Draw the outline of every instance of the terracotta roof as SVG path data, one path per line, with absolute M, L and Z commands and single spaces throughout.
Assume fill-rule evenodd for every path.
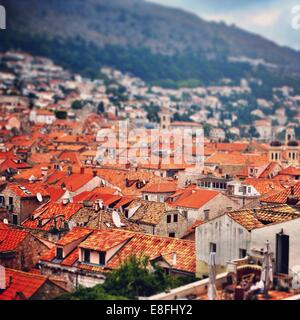
M 65 185 L 67 190 L 72 191 L 76 191 L 82 187 L 94 178 L 92 174 L 88 174 L 84 173 L 85 174 L 76 173 L 74 173 L 69 176 L 67 176 L 60 180 L 60 183 L 64 183 Z
M 300 169 L 298 168 L 296 168 L 291 166 L 289 167 L 284 169 L 279 172 L 280 175 L 285 175 L 296 176 L 300 176 Z
M 250 143 L 239 143 L 235 142 L 237 143 L 205 143 L 204 147 L 211 150 L 218 151 L 238 151 L 240 152 L 245 151 L 249 144 Z
M 244 181 L 245 184 L 251 185 L 261 194 L 259 195 L 264 195 L 278 192 L 286 189 L 281 185 L 280 181 L 273 180 L 267 179 L 260 179 L 250 178 L 246 178 Z
M 9 229 L 1 228 L 0 226 L 0 252 L 4 252 L 16 250 L 18 247 L 25 239 L 29 234 L 28 232 L 14 229 Z
M 161 220 L 165 214 L 167 212 L 173 210 L 174 212 L 174 208 L 173 208 L 166 203 L 147 201 L 138 199 L 131 202 L 131 204 L 125 209 L 129 210 L 138 207 L 134 214 L 129 220 L 134 221 L 140 223 L 155 225 L 161 222 Z
M 128 258 L 132 255 L 141 256 L 149 256 L 152 261 L 161 257 L 171 257 L 175 251 L 177 255 L 176 264 L 171 268 L 185 272 L 195 273 L 196 266 L 195 249 L 195 242 L 191 241 L 157 236 L 127 231 L 118 229 L 98 230 L 74 227 L 70 233 L 70 234 L 75 233 L 77 236 L 81 234 L 81 230 L 87 230 L 92 233 L 79 245 L 81 247 L 83 243 L 86 249 L 106 250 L 124 242 L 124 245 L 120 247 L 114 255 L 110 258 L 105 267 L 105 269 L 99 265 L 79 263 L 75 256 L 79 254 L 76 247 L 60 264 L 64 264 L 67 258 L 68 259 L 74 262 L 71 267 L 77 267 L 81 269 L 97 272 L 103 272 L 107 269 L 113 269 L 117 268 Z M 55 263 L 55 251 L 53 248 L 50 254 L 45 255 L 40 259 L 43 261 Z M 167 260 L 171 261 L 171 258 Z
M 179 197 L 178 199 L 173 202 L 169 202 L 170 205 L 178 207 L 182 207 L 198 209 L 213 199 L 221 193 L 216 191 L 211 190 L 199 189 L 189 189 L 185 191 Z
M 225 213 L 230 217 L 249 231 L 256 228 L 262 227 L 269 224 L 283 222 L 295 219 L 300 217 L 300 213 L 296 210 L 291 207 L 287 205 L 283 205 L 279 206 L 270 206 L 262 207 L 255 209 L 246 209 Z
M 271 173 L 273 173 L 273 171 L 280 165 L 276 162 L 270 162 L 268 166 L 265 169 L 260 175 L 259 178 L 269 178 Z
M 117 246 L 124 243 L 133 237 L 134 236 L 128 233 L 116 232 L 115 233 L 113 237 L 112 234 L 109 230 L 101 230 L 101 236 L 99 236 L 99 232 L 94 232 L 84 241 L 79 245 L 79 247 L 99 251 L 108 251 L 108 250 Z
M 6 283 L 7 287 L 4 291 L 0 292 L 0 300 L 18 300 L 29 299 L 47 282 L 47 277 L 31 273 L 28 273 L 16 270 L 5 268 L 6 279 Z
M 172 193 L 176 191 L 177 189 L 177 182 L 170 182 L 166 183 L 162 183 L 154 184 L 147 186 L 144 188 L 143 188 L 142 192 L 151 193 Z
M 300 202 L 300 183 L 299 181 L 296 185 L 288 188 L 275 194 L 273 194 L 269 196 L 263 197 L 261 198 L 261 202 L 268 203 L 272 203 L 283 204 L 287 202 L 289 195 L 290 197 L 293 193 L 296 198 L 297 196 L 299 200 L 298 205 Z
M 35 217 L 33 220 L 31 217 L 24 221 L 22 225 L 28 228 L 33 228 L 45 230 L 50 230 L 50 228 L 55 226 L 55 220 L 59 217 L 59 221 L 56 221 L 56 227 L 63 227 L 59 223 L 64 221 L 68 221 L 75 213 L 79 211 L 82 205 L 77 203 L 69 203 L 65 205 L 61 203 L 55 203 L 51 201 L 41 206 L 35 210 L 31 215 Z M 42 226 L 39 225 L 39 220 L 43 221 L 42 222 Z
M 49 193 L 45 190 L 45 185 L 38 182 L 35 183 L 9 183 L 8 186 L 9 189 L 18 196 L 24 198 L 32 198 L 36 197 L 37 193 L 39 193 L 44 197 L 50 197 Z
M 97 211 L 92 207 L 84 207 L 78 211 L 72 218 L 72 222 L 76 223 L 78 225 L 97 229 L 101 228 L 102 230 L 107 229 L 115 228 L 114 222 L 112 218 L 112 213 L 106 210 L 101 210 Z M 126 230 L 140 232 L 144 232 L 141 226 L 125 218 L 124 214 L 118 211 L 121 221 L 122 225 L 122 230 Z
M 242 165 L 262 166 L 268 164 L 269 162 L 268 158 L 266 155 L 254 154 L 243 154 L 239 152 L 229 152 L 225 153 L 221 152 L 217 152 L 205 160 L 205 164 L 207 165 L 209 164 L 228 165 L 232 166 L 237 165 L 241 166 Z

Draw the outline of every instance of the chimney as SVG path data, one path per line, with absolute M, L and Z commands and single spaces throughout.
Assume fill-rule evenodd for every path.
M 73 169 L 72 166 L 69 166 L 67 171 L 67 175 L 69 176 L 73 175 L 72 174 Z
M 0 290 L 5 290 L 6 288 L 6 276 L 5 267 L 0 265 Z
M 297 204 L 299 201 L 299 199 L 297 195 L 295 195 L 295 189 L 293 185 L 291 188 L 291 192 L 287 199 L 286 204 L 293 206 L 297 205 Z
M 177 260 L 177 253 L 175 252 L 173 252 L 172 257 L 172 265 L 175 266 L 176 266 Z
M 41 168 L 41 172 L 43 179 L 43 181 L 46 181 L 48 176 L 48 167 L 43 167 Z

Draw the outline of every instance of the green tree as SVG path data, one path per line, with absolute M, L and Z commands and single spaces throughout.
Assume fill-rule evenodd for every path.
M 103 114 L 105 112 L 104 103 L 101 101 L 98 105 L 97 109 L 97 113 L 99 114 Z
M 167 275 L 163 269 L 155 266 L 153 267 L 150 263 L 149 257 L 145 256 L 139 258 L 133 255 L 132 255 L 118 268 L 108 273 L 104 284 L 98 285 L 92 288 L 84 288 L 80 287 L 75 293 L 64 295 L 58 299 L 77 300 L 101 300 L 124 299 L 136 299 L 140 296 L 150 296 L 157 293 L 165 291 L 169 289 L 183 285 L 194 280 L 194 277 L 174 277 Z
M 84 104 L 83 102 L 79 100 L 74 100 L 71 106 L 71 108 L 74 110 L 79 110 L 83 108 Z
M 249 130 L 249 135 L 254 138 L 259 138 L 260 136 L 257 130 L 254 126 L 251 126 Z
M 56 118 L 59 119 L 66 119 L 67 117 L 67 112 L 65 111 L 56 110 L 55 113 Z

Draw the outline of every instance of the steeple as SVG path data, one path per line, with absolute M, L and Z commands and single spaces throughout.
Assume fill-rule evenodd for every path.
M 160 119 L 160 128 L 163 130 L 169 130 L 171 121 L 171 116 L 168 104 L 164 103 L 162 106 L 161 110 L 158 114 Z
M 285 139 L 285 144 L 288 145 L 290 141 L 291 142 L 296 140 L 295 132 L 294 128 L 290 127 L 289 126 L 286 130 Z

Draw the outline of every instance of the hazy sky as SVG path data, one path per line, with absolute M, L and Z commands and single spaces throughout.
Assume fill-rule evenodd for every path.
M 230 24 L 233 23 L 244 29 L 260 34 L 282 45 L 286 45 L 300 50 L 300 30 L 294 30 L 291 26 L 291 21 L 293 17 L 291 10 L 296 5 L 300 5 L 300 0 L 147 0 L 169 6 L 182 8 L 198 15 L 207 20 L 225 21 Z

